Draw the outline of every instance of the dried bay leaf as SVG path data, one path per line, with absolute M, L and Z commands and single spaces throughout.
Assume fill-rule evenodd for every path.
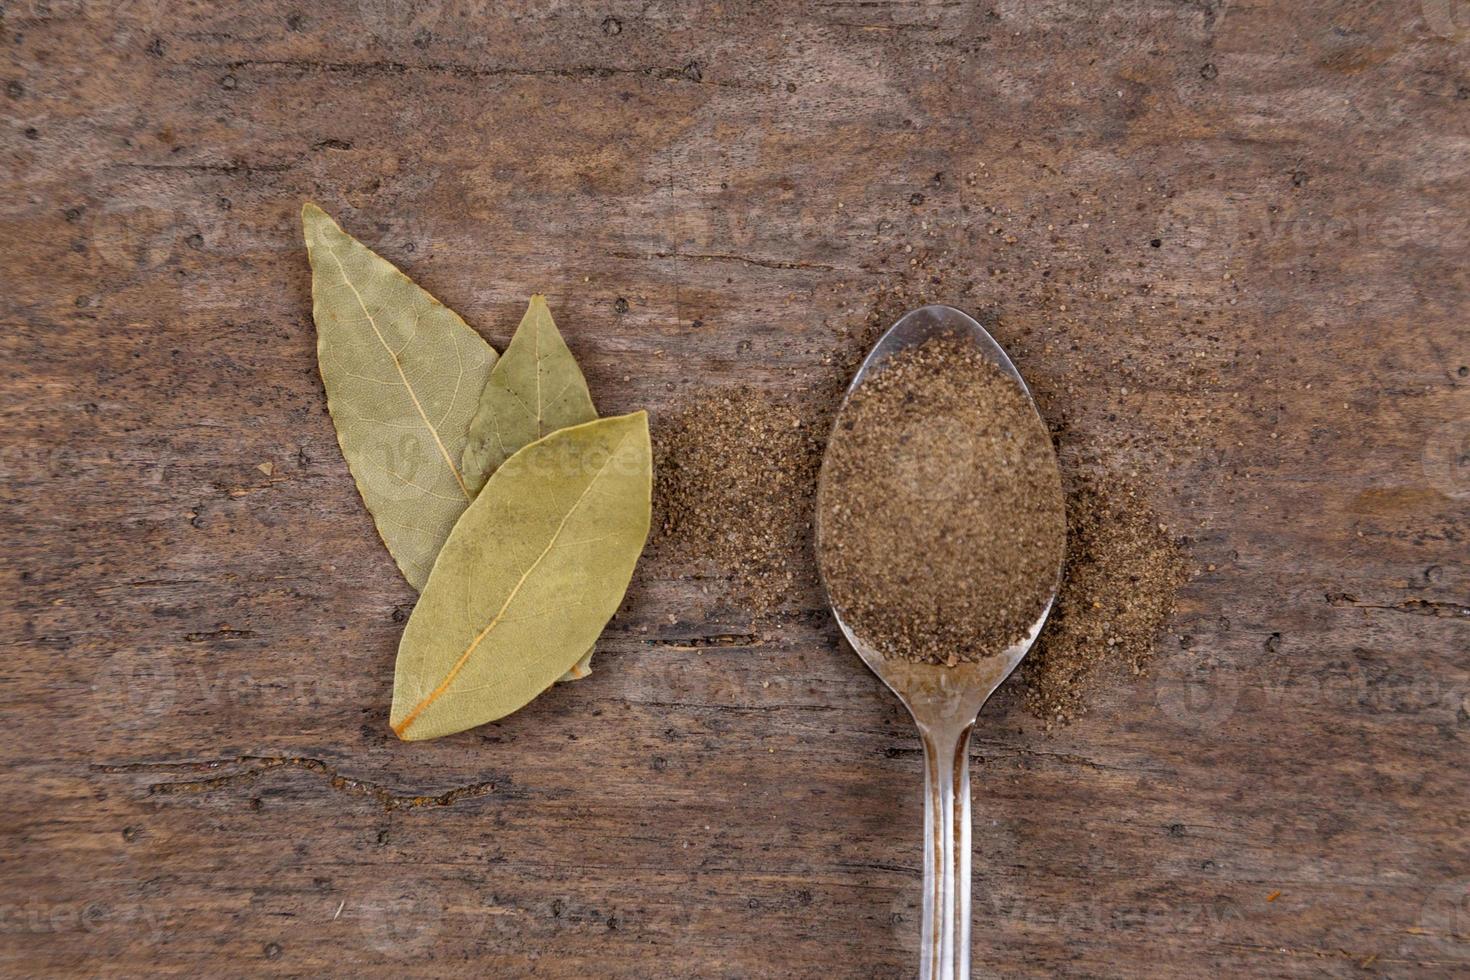
M 581 370 L 556 327 L 543 295 L 534 294 L 516 331 L 483 390 L 462 459 L 462 470 L 473 493 L 477 491 L 503 462 L 523 446 L 557 430 L 598 418 Z M 567 683 L 590 675 L 591 649 L 560 681 Z
M 421 590 L 447 537 L 476 494 L 459 467 L 477 402 L 497 360 L 496 352 L 463 320 L 393 266 L 347 234 L 317 206 L 306 203 L 301 216 L 313 277 L 313 315 L 317 326 L 319 365 L 341 449 L 382 539 L 407 580 Z
M 458 732 L 510 714 L 550 686 L 585 655 L 622 600 L 649 531 L 652 463 L 646 412 L 639 412 L 562 429 L 521 449 L 500 466 L 450 534 L 403 634 L 397 659 L 390 724 L 404 740 L 426 739 Z
M 477 492 L 497 467 L 522 447 L 561 429 L 598 418 L 581 371 L 556 327 L 543 295 L 532 295 L 526 313 L 480 395 L 478 408 L 471 424 L 462 459 L 462 469 L 471 493 Z

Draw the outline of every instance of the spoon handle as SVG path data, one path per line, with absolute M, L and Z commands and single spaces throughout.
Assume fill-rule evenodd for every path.
M 971 827 L 968 748 L 973 722 L 958 728 L 921 729 L 926 766 L 924 875 L 920 980 L 969 980 L 970 943 Z

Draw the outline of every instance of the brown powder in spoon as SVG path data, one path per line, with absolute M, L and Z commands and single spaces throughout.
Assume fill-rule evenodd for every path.
M 817 501 L 821 533 L 817 556 L 832 602 L 853 631 L 885 656 L 940 664 L 983 659 L 1020 640 L 1041 614 L 1056 585 L 1065 542 L 1066 525 L 1059 472 L 1050 438 L 1022 388 L 965 342 L 944 337 L 901 352 L 860 385 L 839 414 L 827 451 Z

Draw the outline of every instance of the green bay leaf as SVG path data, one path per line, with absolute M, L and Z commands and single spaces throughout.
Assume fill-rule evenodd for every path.
M 478 407 L 470 427 L 462 459 L 462 469 L 471 492 L 476 492 L 502 463 L 522 447 L 561 429 L 598 418 L 581 370 L 556 327 L 543 295 L 533 295 L 521 322 L 480 395 Z
M 500 718 L 522 707 L 572 668 L 589 649 L 621 602 L 649 531 L 652 463 L 646 412 L 639 412 L 564 428 L 521 449 L 498 468 L 450 534 L 402 636 L 397 659 L 390 724 L 399 737 L 409 741 L 448 735 Z
M 319 365 L 340 446 L 364 501 L 386 546 L 409 582 L 417 589 L 423 588 L 443 544 L 478 490 L 462 473 L 461 461 L 477 402 L 498 358 L 494 350 L 462 319 L 392 265 L 346 233 L 320 208 L 306 203 L 301 214 L 312 272 L 313 316 L 317 327 Z

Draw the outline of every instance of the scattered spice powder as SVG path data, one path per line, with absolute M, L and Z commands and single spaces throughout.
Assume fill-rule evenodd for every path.
M 1060 476 L 1049 435 L 1022 388 L 963 339 L 945 337 L 899 352 L 857 388 L 839 414 L 827 450 L 818 496 L 821 534 L 817 555 L 832 601 L 853 631 L 885 656 L 946 665 L 984 659 L 1021 640 L 1040 617 L 1057 585 L 1066 532 Z
M 655 554 L 682 563 L 712 562 L 733 581 L 734 595 L 758 620 L 769 620 L 791 599 L 805 596 L 817 602 L 811 571 L 810 547 L 814 496 L 826 433 L 809 414 L 759 391 L 743 388 L 707 395 L 655 421 Z
M 1176 594 L 1189 577 L 1186 558 L 1137 487 L 1110 475 L 1074 476 L 1068 491 L 1068 539 L 1062 586 L 1040 638 L 1021 666 L 1027 708 L 1049 724 L 1070 722 L 1086 710 L 1086 696 L 1095 686 L 1103 669 L 1125 664 L 1134 675 L 1142 672 L 1152 654 L 1154 642 L 1174 608 Z

